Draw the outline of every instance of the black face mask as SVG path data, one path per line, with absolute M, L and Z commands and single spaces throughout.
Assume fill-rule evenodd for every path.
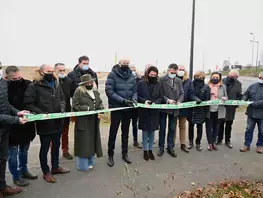
M 194 79 L 194 84 L 204 84 L 204 79 L 199 78 L 195 78 L 197 79 Z
M 91 90 L 93 87 L 93 85 L 86 85 L 86 89 L 89 90 Z
M 51 82 L 53 79 L 53 73 L 49 74 L 44 73 L 44 79 L 49 82 Z
M 235 79 L 230 77 L 227 77 L 227 81 L 231 83 L 235 82 Z
M 121 65 L 121 69 L 124 71 L 127 71 L 129 69 L 129 65 Z
M 213 84 L 217 84 L 221 81 L 219 79 L 213 78 L 212 77 L 211 81 Z
M 148 76 L 148 80 L 150 84 L 156 84 L 158 82 L 158 78 L 156 77 L 154 77 Z
M 12 80 L 14 81 L 10 80 L 10 83 L 15 84 L 21 83 L 23 79 L 23 78 L 18 79 L 20 80 Z

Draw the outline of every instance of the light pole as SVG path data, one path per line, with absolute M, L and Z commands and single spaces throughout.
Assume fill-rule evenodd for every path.
M 190 53 L 190 58 L 189 73 L 189 78 L 192 79 L 193 75 L 193 67 L 194 51 L 194 37 L 195 21 L 195 0 L 193 0 L 192 9 L 192 21 L 191 34 L 191 38 Z
M 254 42 L 255 43 L 257 44 L 257 48 L 256 59 L 256 66 L 255 64 L 256 68 L 256 74 L 257 76 L 258 62 L 258 55 L 259 45 L 259 41 L 251 40 L 249 41 L 252 42 L 253 46 L 254 46 Z M 254 51 L 254 50 L 253 49 L 253 51 Z M 253 47 L 253 48 L 254 48 L 254 47 Z
M 249 34 L 253 36 L 253 40 L 251 41 L 252 43 L 252 60 L 251 65 L 253 68 L 254 54 L 254 46 L 255 34 L 253 33 L 251 33 Z

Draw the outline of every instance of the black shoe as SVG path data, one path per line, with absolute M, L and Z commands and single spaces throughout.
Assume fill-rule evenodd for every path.
M 185 144 L 183 144 L 182 143 L 181 148 L 184 152 L 189 153 L 189 151 Z
M 148 161 L 149 159 L 148 151 L 144 151 L 144 155 L 143 156 L 144 160 Z
M 157 154 L 159 157 L 163 156 L 164 152 L 164 151 L 160 149 Z
M 29 172 L 26 172 L 22 174 L 22 178 L 29 179 L 30 180 L 34 180 L 38 178 L 37 175 L 34 175 Z
M 194 147 L 194 143 L 192 142 L 190 142 L 188 146 L 189 151 L 190 150 Z
M 133 145 L 133 146 L 137 148 L 142 149 L 141 143 L 140 145 L 136 140 Z
M 131 164 L 132 163 L 127 154 L 122 154 L 122 158 L 127 164 Z
M 222 145 L 222 140 L 217 140 L 216 143 L 216 145 Z
M 18 185 L 16 186 L 24 187 L 29 185 L 29 182 L 23 179 L 20 179 L 12 181 L 14 182 L 14 184 Z
M 232 142 L 226 142 L 225 144 L 229 149 L 233 149 L 233 147 L 231 143 Z
M 155 157 L 151 149 L 150 151 L 149 149 L 148 153 L 149 157 L 151 160 L 155 160 Z
M 114 165 L 114 160 L 113 156 L 109 156 L 108 159 L 108 163 L 107 161 L 108 166 L 113 167 Z
M 200 144 L 196 144 L 196 150 L 198 151 L 202 151 L 202 148 Z
M 174 158 L 178 156 L 176 154 L 174 150 L 175 149 L 167 149 L 168 154 L 170 154 L 170 156 L 174 157 Z

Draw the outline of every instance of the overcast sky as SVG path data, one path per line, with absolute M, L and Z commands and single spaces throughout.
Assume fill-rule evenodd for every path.
M 109 70 L 114 63 L 114 53 L 118 52 L 118 57 L 128 57 L 141 71 L 147 63 L 157 64 L 160 69 L 164 69 L 172 62 L 189 66 L 191 19 L 191 12 L 192 0 L 73 0 L 0 0 L 0 59 L 4 65 L 26 65 L 33 66 L 48 63 L 64 62 L 71 69 L 77 62 L 77 58 L 82 55 L 88 55 L 91 59 L 90 66 L 100 71 Z M 222 66 L 223 61 L 230 57 L 232 62 L 237 61 L 242 64 L 250 64 L 252 60 L 251 32 L 255 32 L 255 39 L 263 45 L 263 0 L 196 0 L 196 16 L 195 55 L 194 66 L 196 71 L 202 69 L 204 63 L 205 69 L 215 69 L 216 65 Z M 255 60 L 256 58 L 256 45 L 255 47 Z

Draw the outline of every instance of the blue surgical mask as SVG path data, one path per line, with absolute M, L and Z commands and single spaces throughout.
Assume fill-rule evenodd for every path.
M 0 70 L 0 81 L 2 78 L 2 70 Z
M 132 71 L 132 73 L 135 77 L 136 76 L 136 72 L 134 71 Z
M 168 76 L 170 76 L 168 77 L 172 79 L 176 77 L 176 74 L 170 74 L 169 72 Z
M 85 71 L 87 71 L 89 69 L 89 65 L 83 65 L 82 69 Z
M 58 74 L 58 77 L 61 79 L 65 78 L 65 74 Z
M 258 83 L 261 84 L 263 84 L 263 80 L 262 79 L 258 79 Z

